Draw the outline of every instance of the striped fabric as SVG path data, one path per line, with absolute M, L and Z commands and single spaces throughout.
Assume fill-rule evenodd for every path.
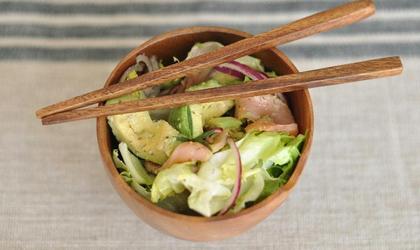
M 197 25 L 218 25 L 241 29 L 253 33 L 259 33 L 317 11 L 328 8 L 344 1 L 333 0 L 295 1 L 275 0 L 245 1 L 235 0 L 231 1 L 213 0 L 164 0 L 122 1 L 110 0 L 106 1 L 80 0 L 73 1 L 67 0 L 62 1 L 46 0 L 18 1 L 0 1 L 0 60 L 19 59 L 54 60 L 116 60 L 140 43 L 157 34 L 176 28 Z M 396 54 L 409 56 L 420 54 L 420 1 L 412 0 L 379 0 L 377 14 L 364 22 L 342 29 L 308 38 L 282 47 L 287 54 L 298 57 L 315 57 L 372 56 Z
M 403 76 L 310 90 L 313 102 L 315 123 L 314 140 L 310 156 L 298 184 L 284 204 L 258 226 L 238 237 L 218 242 L 198 243 L 179 240 L 158 232 L 137 218 L 118 196 L 108 180 L 98 153 L 94 120 L 89 120 L 46 127 L 41 126 L 34 113 L 37 108 L 101 87 L 116 63 L 131 49 L 152 36 L 176 28 L 194 25 L 217 25 L 238 28 L 255 34 L 346 1 L 339 0 L 92 0 L 0 0 L 0 250 L 29 249 L 79 249 L 204 250 L 352 249 L 420 250 L 420 111 L 420 0 L 377 0 L 377 14 L 362 23 L 281 46 L 300 70 L 307 70 L 382 56 L 401 55 L 405 66 Z

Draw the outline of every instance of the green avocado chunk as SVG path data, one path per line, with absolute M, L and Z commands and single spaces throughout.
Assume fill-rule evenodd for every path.
M 205 123 L 210 119 L 215 117 L 219 117 L 221 116 L 234 106 L 234 101 L 232 100 L 228 100 L 224 101 L 221 101 L 190 105 L 192 110 L 200 110 L 201 107 L 201 116 L 203 123 Z M 219 82 L 213 79 L 210 79 L 210 80 L 191 87 L 186 90 L 187 91 L 193 91 L 212 88 L 218 87 L 222 86 Z M 195 106 L 199 106 L 200 108 L 195 107 Z
M 168 158 L 174 149 L 179 143 L 176 138 L 180 133 L 164 120 L 154 121 L 150 117 L 149 112 L 145 111 L 144 112 L 140 112 L 108 116 L 108 123 L 118 141 L 126 143 L 131 152 L 140 158 L 154 162 L 158 164 L 163 164 Z M 134 93 L 107 101 L 106 105 L 129 101 L 143 99 L 145 95 L 141 92 L 134 92 Z
M 183 106 L 179 108 L 172 109 L 169 115 L 168 122 L 174 127 L 182 134 L 191 139 L 196 137 L 203 133 L 203 124 L 208 120 L 212 118 L 221 116 L 233 107 L 234 103 L 231 99 L 226 101 L 222 101 L 199 104 L 195 104 Z M 187 89 L 186 91 L 194 91 L 204 89 L 212 88 L 222 86 L 215 80 L 211 79 L 211 80 L 195 85 Z
M 234 130 L 235 129 L 240 129 L 242 122 L 239 120 L 233 117 L 216 117 L 208 120 L 206 124 L 206 127 L 215 128 L 230 129 Z
M 173 109 L 170 112 L 168 120 L 170 124 L 178 130 L 182 134 L 191 139 L 203 133 L 203 127 L 201 115 L 201 106 L 186 105 L 188 106 L 183 106 L 179 108 Z

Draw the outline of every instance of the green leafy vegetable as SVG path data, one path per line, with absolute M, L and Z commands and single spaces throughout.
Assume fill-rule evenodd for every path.
M 149 175 L 143 166 L 138 158 L 128 150 L 127 144 L 126 144 L 122 142 L 119 145 L 119 149 L 120 151 L 125 164 L 125 166 L 128 171 L 136 183 L 141 184 L 151 185 L 153 182 L 153 177 Z
M 130 173 L 126 171 L 124 171 L 120 173 L 120 176 L 128 183 L 132 181 L 132 178 Z
M 187 203 L 187 200 L 190 193 L 185 192 L 173 195 L 162 200 L 157 203 L 158 206 L 174 212 L 181 213 L 186 213 L 190 211 Z M 120 172 L 120 175 L 133 189 L 135 191 L 143 197 L 151 201 L 151 193 L 149 189 L 141 185 L 134 181 L 130 173 L 126 171 Z
M 266 74 L 269 78 L 273 78 L 278 76 L 276 72 L 272 71 L 268 72 L 265 72 Z
M 157 176 L 151 190 L 151 200 L 155 203 L 172 195 L 182 193 L 187 189 L 190 193 L 188 200 L 188 204 L 189 208 L 194 210 L 205 216 L 209 217 L 221 209 L 230 196 L 232 192 L 224 186 L 214 182 L 212 182 L 200 177 L 196 174 L 193 171 L 194 164 L 190 163 L 182 163 L 180 164 L 175 164 L 169 168 L 160 172 Z
M 158 173 L 152 186 L 151 191 L 151 198 L 152 202 L 157 202 L 164 199 L 169 196 L 181 193 L 185 191 L 185 187 L 182 182 L 182 177 L 186 175 L 193 174 L 193 170 L 192 170 L 195 165 L 192 163 L 184 163 L 180 164 L 175 164 L 168 168 Z
M 290 141 L 280 150 L 266 161 L 263 166 L 263 170 L 265 171 L 265 186 L 260 198 L 264 198 L 268 196 L 282 186 L 287 183 L 288 180 L 293 172 L 297 161 L 300 155 L 300 150 L 302 146 L 306 136 L 298 135 L 297 137 Z
M 150 192 L 145 189 L 147 188 L 145 188 L 141 185 L 134 181 L 131 181 L 130 186 L 138 193 L 149 200 L 150 200 Z
M 254 132 L 248 134 L 242 139 L 236 143 L 239 149 L 243 168 L 242 185 L 241 192 L 233 211 L 238 211 L 244 207 L 247 202 L 252 202 L 267 196 L 279 188 L 280 184 L 287 182 L 299 156 L 299 148 L 305 137 L 301 134 L 297 138 L 278 132 Z M 233 155 L 229 149 L 215 154 L 206 162 L 202 163 L 197 175 L 202 178 L 210 181 L 219 183 L 230 189 L 232 188 L 235 178 L 235 163 Z M 266 170 L 271 168 L 275 164 L 281 165 L 288 174 L 281 174 L 277 178 L 269 174 Z
M 117 168 L 123 171 L 127 171 L 127 167 L 126 166 L 119 158 L 119 153 L 118 149 L 114 149 L 113 152 L 113 160 Z
M 178 213 L 190 214 L 192 212 L 191 211 L 188 206 L 188 199 L 189 193 L 188 191 L 184 191 L 184 192 L 170 196 L 158 202 L 157 205 L 162 208 Z
M 249 76 L 245 76 L 244 81 L 243 79 L 243 83 L 247 83 L 248 82 L 253 81 Z
M 257 200 L 258 198 L 261 194 L 264 188 L 264 179 L 263 175 L 261 171 L 256 171 L 255 173 L 242 180 L 243 182 L 241 189 L 241 192 L 237 200 L 235 205 L 232 210 L 235 213 L 245 208 L 247 202 L 251 202 Z
M 187 60 L 200 55 L 216 50 L 224 46 L 224 45 L 218 42 L 210 41 L 209 42 L 199 43 L 195 43 L 194 45 L 189 52 L 186 58 L 186 60 Z
M 137 72 L 134 70 L 132 71 L 130 71 L 127 77 L 127 80 L 129 80 L 137 78 L 138 76 Z
M 209 181 L 205 179 L 201 178 L 195 174 L 191 174 L 189 175 L 184 175 L 182 178 L 182 182 L 191 193 L 188 199 L 188 204 L 190 208 L 194 210 L 207 217 L 209 217 L 222 209 L 232 194 L 230 189 L 216 182 Z

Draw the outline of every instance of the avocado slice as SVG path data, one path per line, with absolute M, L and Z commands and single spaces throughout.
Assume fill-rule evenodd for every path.
M 196 106 L 192 107 L 192 105 L 187 105 L 179 108 L 173 109 L 170 112 L 168 120 L 171 125 L 177 129 L 180 133 L 184 135 L 188 138 L 191 139 L 203 133 L 203 125 L 201 115 L 201 106 Z
M 201 109 L 201 116 L 203 123 L 205 123 L 210 119 L 215 117 L 219 117 L 221 116 L 234 106 L 234 101 L 232 100 L 225 100 L 227 101 L 209 102 L 211 103 L 194 104 L 190 105 L 192 110 L 199 110 Z M 205 89 L 218 87 L 222 86 L 219 82 L 213 79 L 210 80 L 193 86 L 187 89 L 186 91 L 193 91 Z M 195 106 L 199 106 L 202 108 L 199 108 Z
M 148 111 L 140 112 L 118 115 L 108 116 L 108 123 L 118 141 L 125 142 L 132 153 L 143 159 L 151 161 L 162 165 L 168 158 L 174 149 L 179 143 L 176 139 L 179 134 L 179 132 L 170 125 L 165 120 L 153 121 L 150 116 Z M 143 99 L 145 95 L 141 92 L 134 92 L 134 93 L 120 97 L 107 101 L 106 105 L 129 101 Z
M 171 110 L 168 120 L 170 124 L 174 127 L 182 134 L 191 139 L 196 137 L 203 133 L 203 125 L 208 119 L 221 116 L 233 107 L 234 103 L 231 99 L 227 101 L 221 101 L 208 103 L 187 105 L 182 107 Z M 221 86 L 216 80 L 212 79 L 211 80 L 192 86 L 185 91 L 194 91 L 204 89 L 212 88 Z
M 241 127 L 242 123 L 240 120 L 233 117 L 228 116 L 226 117 L 215 117 L 210 119 L 206 122 L 205 127 L 210 128 L 221 128 L 227 131 L 228 131 L 229 136 L 237 140 L 241 139 L 244 135 L 245 134 L 241 131 Z
M 240 129 L 242 123 L 240 120 L 233 117 L 217 117 L 209 119 L 205 125 L 206 127 L 213 128 L 231 129 L 233 129 L 231 130 Z

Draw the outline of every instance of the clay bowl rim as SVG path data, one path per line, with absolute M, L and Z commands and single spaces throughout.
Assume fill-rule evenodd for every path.
M 106 121 L 106 117 L 101 117 L 97 118 L 97 140 L 102 159 L 108 174 L 114 181 L 113 185 L 119 185 L 122 192 L 124 192 L 133 200 L 146 208 L 154 211 L 161 216 L 179 220 L 187 220 L 198 223 L 239 219 L 253 213 L 268 205 L 274 200 L 280 196 L 285 195 L 287 196 L 289 191 L 295 187 L 304 167 L 312 145 L 314 124 L 312 101 L 308 90 L 306 88 L 303 93 L 308 102 L 309 114 L 309 127 L 306 132 L 306 139 L 299 159 L 292 175 L 286 184 L 268 197 L 254 205 L 235 214 L 228 214 L 220 216 L 208 217 L 186 215 L 177 213 L 161 208 L 137 193 L 121 178 L 114 164 L 111 156 L 112 152 L 112 148 L 108 147 L 109 143 L 107 143 L 108 137 L 112 135 Z M 153 37 L 130 51 L 114 68 L 107 79 L 105 86 L 113 84 L 112 80 L 120 67 L 129 61 L 133 54 L 137 55 L 143 50 L 149 46 L 175 36 L 206 32 L 213 32 L 226 33 L 243 37 L 249 37 L 253 34 L 238 30 L 229 28 L 213 26 L 195 26 L 193 27 L 175 29 Z M 298 72 L 297 68 L 285 54 L 276 48 L 269 49 L 283 60 L 293 72 Z M 117 189 L 117 194 L 121 195 Z

